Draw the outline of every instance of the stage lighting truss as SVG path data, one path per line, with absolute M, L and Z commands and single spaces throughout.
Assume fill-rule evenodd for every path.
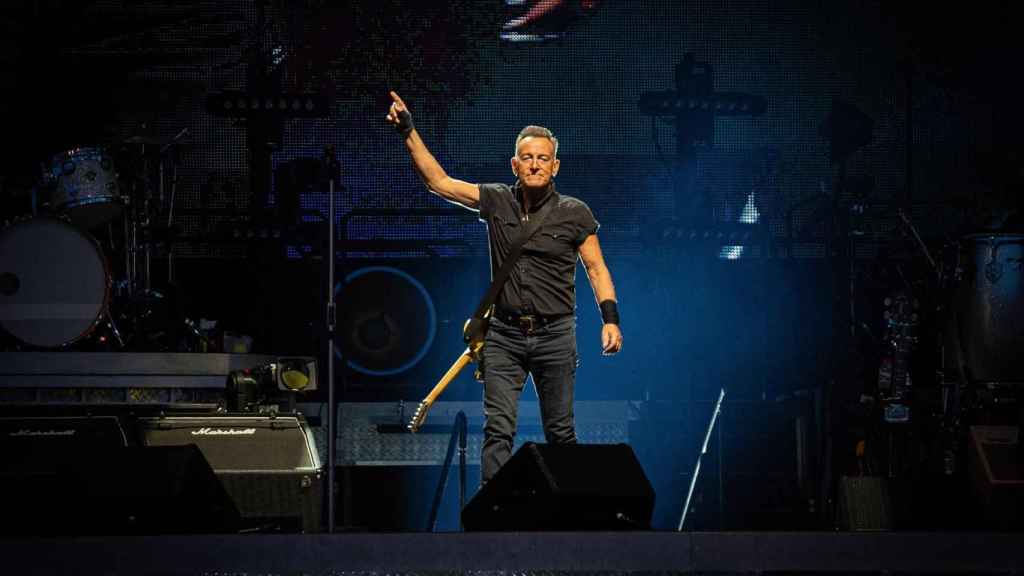
M 254 117 L 258 116 L 275 117 L 329 117 L 330 109 L 327 99 L 317 94 L 307 93 L 251 93 L 239 91 L 226 91 L 210 94 L 207 98 L 207 109 L 212 115 L 234 117 Z
M 764 98 L 749 94 L 721 92 L 705 96 L 687 96 L 676 91 L 658 91 L 641 94 L 639 109 L 642 114 L 657 116 L 673 116 L 684 112 L 708 113 L 718 116 L 752 116 L 762 114 L 766 109 L 766 102 Z

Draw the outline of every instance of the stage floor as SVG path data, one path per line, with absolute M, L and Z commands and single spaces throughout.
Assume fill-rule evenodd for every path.
M 615 533 L 441 533 L 267 535 L 263 534 L 9 540 L 0 542 L 3 573 L 25 575 L 175 575 L 276 574 L 299 575 L 355 574 L 366 575 L 427 574 L 640 573 L 893 573 L 1015 574 L 1024 569 L 1023 535 L 1007 533 L 733 533 L 619 532 Z

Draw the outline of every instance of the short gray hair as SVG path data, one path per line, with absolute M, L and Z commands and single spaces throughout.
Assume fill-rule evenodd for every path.
M 534 125 L 530 125 L 522 129 L 516 139 L 515 144 L 515 152 L 517 153 L 520 142 L 524 139 L 530 137 L 541 137 L 549 139 L 554 144 L 554 156 L 557 157 L 557 154 L 559 145 L 558 140 L 550 130 L 544 127 Z

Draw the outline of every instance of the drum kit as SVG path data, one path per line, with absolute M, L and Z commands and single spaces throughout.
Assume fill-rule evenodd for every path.
M 907 288 L 885 299 L 886 334 L 878 384 L 880 405 L 888 431 L 907 429 L 907 423 L 935 423 L 943 473 L 950 476 L 963 468 L 957 462 L 962 460 L 967 427 L 974 425 L 1019 425 L 1024 419 L 1024 301 L 1024 234 L 1015 224 L 989 228 L 987 232 L 975 230 L 945 240 L 933 255 L 903 211 L 899 216 L 926 261 L 927 278 L 921 283 L 904 277 Z M 911 384 L 910 356 L 926 358 L 919 366 L 921 379 Z M 938 385 L 939 395 L 914 394 L 913 387 L 930 382 Z M 928 318 L 937 338 L 930 339 L 918 325 Z M 936 350 L 919 349 L 925 342 Z M 925 372 L 934 368 L 936 378 Z M 890 453 L 890 468 L 896 458 Z
M 188 344 L 180 338 L 189 332 L 185 318 L 176 316 L 173 294 L 173 255 L 168 243 L 157 242 L 171 236 L 177 167 L 172 152 L 184 130 L 168 143 L 136 136 L 115 146 L 80 147 L 58 152 L 42 165 L 42 174 L 32 192 L 32 212 L 14 217 L 0 231 L 0 320 L 4 350 L 162 351 L 187 350 Z M 162 290 L 155 289 L 151 265 L 156 249 L 166 248 L 167 276 Z
M 965 234 L 944 253 L 941 278 L 947 310 L 941 319 L 943 336 L 942 373 L 946 382 L 942 396 L 942 426 L 947 439 L 961 441 L 971 425 L 991 425 L 1014 426 L 1024 425 L 1024 290 L 1024 234 L 1008 230 L 999 232 Z M 956 468 L 954 451 L 947 448 L 944 467 L 948 475 Z
M 965 379 L 970 382 L 991 383 L 1024 383 L 1024 272 L 1024 233 L 982 233 L 966 235 L 962 238 L 955 253 L 956 261 L 950 280 L 954 290 L 953 309 L 956 316 L 955 324 L 962 354 Z

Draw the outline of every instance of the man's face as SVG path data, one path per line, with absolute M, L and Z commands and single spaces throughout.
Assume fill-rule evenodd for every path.
M 518 144 L 516 156 L 511 159 L 513 171 L 524 187 L 535 189 L 546 187 L 557 173 L 560 165 L 559 160 L 554 157 L 554 143 L 546 137 L 526 137 Z

